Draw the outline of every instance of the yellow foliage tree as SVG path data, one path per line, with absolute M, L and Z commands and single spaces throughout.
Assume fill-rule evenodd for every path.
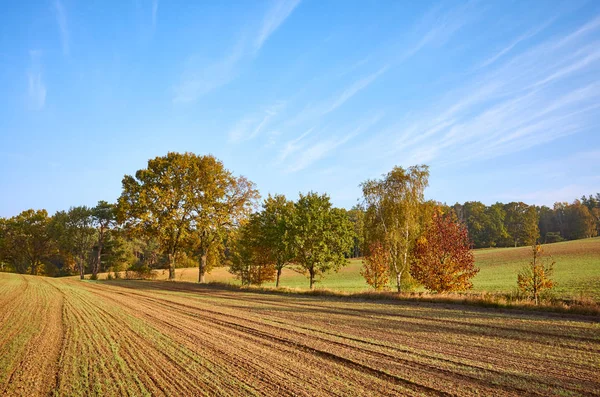
M 553 271 L 553 267 L 555 263 L 553 260 L 544 260 L 542 245 L 537 244 L 532 245 L 532 260 L 518 275 L 518 286 L 521 291 L 529 295 L 534 300 L 536 305 L 538 305 L 541 292 L 545 290 L 553 288 L 555 284 L 551 278 Z
M 360 272 L 370 286 L 377 290 L 383 289 L 388 285 L 389 279 L 389 252 L 384 248 L 382 244 L 378 242 L 373 242 L 369 248 L 369 254 L 365 258 L 363 262 L 363 267 Z

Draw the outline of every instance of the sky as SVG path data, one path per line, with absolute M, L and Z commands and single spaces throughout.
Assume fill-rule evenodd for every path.
M 120 0 L 116 1 L 28 0 L 4 3 L 0 17 L 0 216 L 12 216 L 28 208 L 45 208 L 50 213 L 78 205 L 93 205 L 99 200 L 115 201 L 120 194 L 122 177 L 146 166 L 147 160 L 173 151 L 215 155 L 232 172 L 254 181 L 262 195 L 281 193 L 295 200 L 300 192 L 328 193 L 335 205 L 350 208 L 361 198 L 360 182 L 388 173 L 393 166 L 430 165 L 430 178 L 426 198 L 448 203 L 479 200 L 487 204 L 514 201 L 550 205 L 600 191 L 600 1 L 336 1 L 304 0 L 215 2 L 211 1 Z

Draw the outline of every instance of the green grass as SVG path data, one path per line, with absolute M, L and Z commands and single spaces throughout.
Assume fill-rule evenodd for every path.
M 587 239 L 543 245 L 544 253 L 555 261 L 553 280 L 557 283 L 553 291 L 557 296 L 568 297 L 588 296 L 600 300 L 600 238 Z M 500 292 L 509 292 L 515 290 L 517 275 L 520 269 L 529 262 L 531 254 L 531 247 L 521 247 L 517 248 L 505 248 L 475 250 L 476 264 L 481 270 L 473 281 L 475 291 Z
M 555 260 L 554 280 L 557 284 L 553 291 L 556 296 L 561 298 L 582 297 L 590 297 L 600 301 L 600 237 L 545 245 L 544 252 Z M 481 270 L 473 280 L 474 292 L 495 292 L 510 293 L 516 290 L 518 271 L 530 261 L 531 247 L 520 247 L 518 248 L 496 248 L 475 250 L 476 265 Z M 370 290 L 360 273 L 362 259 L 352 259 L 347 266 L 336 272 L 328 273 L 316 283 L 315 288 L 329 289 L 347 292 L 358 292 Z M 281 277 L 280 286 L 291 288 L 308 289 L 309 283 L 307 276 L 286 268 Z M 207 282 L 220 282 L 240 284 L 225 268 L 216 268 L 207 277 Z M 196 282 L 198 275 L 198 268 L 186 268 L 176 270 L 176 280 Z M 167 279 L 167 271 L 159 271 L 159 279 Z M 276 283 L 272 282 L 264 285 L 271 288 Z M 390 287 L 395 286 L 391 280 Z M 416 291 L 424 291 L 421 287 Z

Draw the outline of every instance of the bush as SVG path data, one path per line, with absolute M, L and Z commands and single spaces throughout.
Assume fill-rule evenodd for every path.
M 565 241 L 565 239 L 561 236 L 559 232 L 547 232 L 545 236 L 545 243 L 553 243 Z
M 130 267 L 125 273 L 125 279 L 155 279 L 157 275 L 147 264 L 138 262 Z

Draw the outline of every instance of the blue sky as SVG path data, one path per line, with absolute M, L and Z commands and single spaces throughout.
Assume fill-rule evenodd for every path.
M 343 1 L 288 0 L 259 2 L 133 1 L 94 1 L 52 0 L 5 3 L 0 19 L 0 216 L 11 216 L 28 208 L 45 208 L 52 212 L 75 205 L 94 205 L 99 199 L 114 201 L 120 193 L 122 177 L 144 167 L 148 159 L 174 150 L 216 155 L 234 174 L 243 174 L 256 183 L 262 194 L 283 193 L 294 199 L 300 191 L 328 192 L 336 205 L 350 207 L 360 198 L 359 182 L 388 172 L 394 165 L 430 164 L 431 174 L 427 197 L 449 203 L 478 200 L 488 203 L 516 200 L 547 205 L 600 191 L 600 1 L 473 1 L 469 2 Z

